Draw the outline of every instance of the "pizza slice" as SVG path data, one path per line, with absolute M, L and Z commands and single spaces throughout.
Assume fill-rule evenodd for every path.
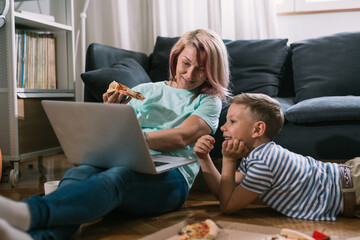
M 207 219 L 207 220 L 191 224 L 186 225 L 184 228 L 182 228 L 178 235 L 172 237 L 167 240 L 213 240 L 218 236 L 219 232 L 219 228 L 216 224 L 216 223 L 209 219 Z
M 280 234 L 273 236 L 271 240 L 315 240 L 315 239 L 307 235 L 297 231 L 291 229 L 287 229 L 285 228 L 281 230 Z
M 109 87 L 107 91 L 109 93 L 116 91 L 117 91 L 124 94 L 125 95 L 130 97 L 133 98 L 140 100 L 144 100 L 146 98 L 139 92 L 137 92 L 122 84 L 115 81 L 114 81 L 109 84 Z

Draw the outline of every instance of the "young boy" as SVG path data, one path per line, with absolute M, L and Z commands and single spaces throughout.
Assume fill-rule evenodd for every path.
M 243 208 L 258 197 L 272 208 L 289 217 L 313 220 L 336 220 L 336 216 L 341 213 L 347 216 L 354 215 L 355 204 L 360 205 L 360 158 L 356 158 L 341 165 L 334 163 L 326 163 L 288 151 L 272 141 L 280 131 L 284 122 L 284 116 L 277 101 L 263 94 L 257 94 L 243 93 L 230 99 L 231 104 L 228 110 L 226 123 L 221 127 L 225 140 L 222 145 L 223 161 L 221 175 L 213 164 L 209 154 L 213 147 L 214 138 L 208 135 L 202 136 L 194 146 L 194 150 L 198 157 L 206 180 L 211 191 L 219 199 L 221 210 L 225 213 L 233 213 Z M 240 166 L 236 170 L 237 160 L 242 159 Z

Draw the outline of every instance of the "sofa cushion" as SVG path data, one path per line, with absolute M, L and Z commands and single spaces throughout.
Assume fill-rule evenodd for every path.
M 156 41 L 153 52 L 150 56 L 149 69 L 149 75 L 152 81 L 154 82 L 168 80 L 169 78 L 169 62 L 171 50 L 173 46 L 180 38 L 178 37 L 171 38 L 169 37 L 162 37 L 158 36 Z
M 131 58 L 125 58 L 112 66 L 108 68 L 102 68 L 95 70 L 86 72 L 81 74 L 81 78 L 85 84 L 85 88 L 90 92 L 97 101 L 102 102 L 102 96 L 107 90 L 109 85 L 112 81 L 116 81 L 121 83 L 131 88 L 141 83 L 145 83 L 151 81 L 149 77 L 141 65 L 135 60 Z
M 295 104 L 294 102 L 294 98 L 286 98 L 274 97 L 274 99 L 278 101 L 280 105 L 281 109 L 283 113 L 284 115 L 288 109 Z
M 294 82 L 296 97 L 296 102 L 312 98 L 323 96 L 333 96 L 360 95 L 360 31 L 353 33 L 342 33 L 324 37 L 301 41 L 291 44 L 292 52 L 292 58 Z
M 230 58 L 231 84 L 230 88 L 234 95 L 244 92 L 250 92 L 263 93 L 273 97 L 277 96 L 281 77 L 282 79 L 282 71 L 288 52 L 287 39 L 269 39 L 265 40 L 239 40 L 226 43 L 226 45 Z
M 285 114 L 286 119 L 290 122 L 297 123 L 310 123 L 323 122 L 346 121 L 360 121 L 360 97 L 356 96 L 332 96 L 330 97 L 322 97 L 314 98 L 302 101 L 288 108 Z
M 93 43 L 88 46 L 86 57 L 86 71 L 91 71 L 97 69 L 109 67 L 125 58 L 130 58 L 134 59 L 144 68 L 146 72 L 148 71 L 149 59 L 147 55 L 143 53 L 122 49 L 98 43 Z

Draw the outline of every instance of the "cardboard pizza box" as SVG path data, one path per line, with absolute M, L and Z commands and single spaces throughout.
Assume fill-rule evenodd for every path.
M 248 224 L 236 223 L 221 221 L 217 221 L 217 223 L 220 228 L 220 233 L 216 239 L 223 240 L 229 240 L 244 239 L 251 240 L 270 239 L 274 235 L 279 234 L 281 229 L 272 227 L 266 227 L 255 225 Z M 174 225 L 159 231 L 140 239 L 141 240 L 159 240 L 166 239 L 178 234 L 179 231 L 189 223 L 187 221 L 183 221 Z

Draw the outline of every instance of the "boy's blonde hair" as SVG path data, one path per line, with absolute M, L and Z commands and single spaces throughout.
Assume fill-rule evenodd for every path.
M 272 98 L 264 94 L 256 93 L 242 93 L 231 98 L 229 102 L 236 104 L 241 104 L 247 106 L 250 110 L 251 114 L 251 118 L 256 121 L 263 121 L 266 125 L 266 129 L 264 134 L 268 139 L 273 140 L 277 136 L 281 129 L 284 123 L 284 116 L 280 106 L 279 102 Z
M 204 64 L 198 63 L 205 66 L 207 78 L 205 83 L 201 86 L 200 85 L 199 93 L 203 93 L 219 97 L 225 99 L 229 94 L 228 88 L 229 82 L 229 70 L 228 53 L 224 43 L 216 32 L 206 29 L 199 29 L 185 33 L 172 48 L 170 56 L 170 80 L 175 81 L 176 67 L 179 56 L 186 46 L 192 46 L 196 48 L 198 57 L 198 61 L 200 61 L 200 52 L 205 53 L 205 60 Z

